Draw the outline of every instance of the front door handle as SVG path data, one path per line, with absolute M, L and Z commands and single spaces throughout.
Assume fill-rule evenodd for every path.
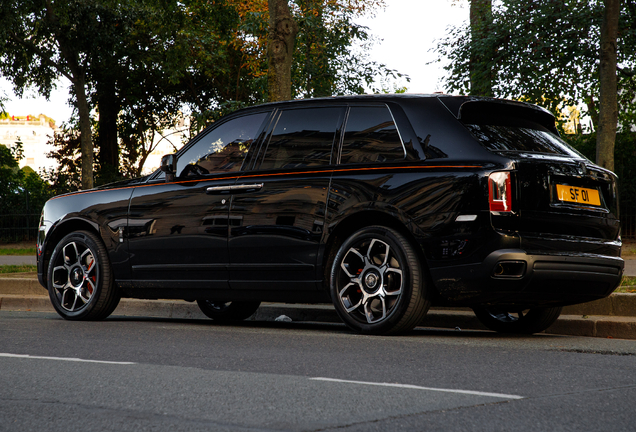
M 231 193 L 231 190 L 232 186 L 215 186 L 213 187 L 209 187 L 206 189 L 206 193 L 209 194 L 214 195 L 223 194 L 227 194 Z
M 258 191 L 263 188 L 263 182 L 258 184 L 245 184 L 222 186 L 213 186 L 206 189 L 206 194 L 218 194 L 241 193 L 245 193 Z
M 263 183 L 260 183 L 256 184 L 243 184 L 235 185 L 231 186 L 231 192 L 234 193 L 240 193 L 253 192 L 258 191 L 262 189 L 264 185 Z

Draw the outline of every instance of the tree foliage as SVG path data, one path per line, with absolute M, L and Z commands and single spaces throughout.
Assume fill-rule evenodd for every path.
M 367 54 L 373 43 L 373 39 L 366 28 L 355 23 L 355 19 L 363 14 L 370 13 L 384 7 L 384 1 L 342 0 L 296 0 L 294 10 L 300 29 L 297 39 L 297 47 L 294 55 L 293 76 L 294 93 L 296 97 L 316 97 L 336 95 L 364 93 L 365 88 L 380 89 L 374 88 L 377 78 L 384 77 L 394 78 L 402 75 L 384 65 L 369 60 Z
M 604 8 L 602 0 L 526 1 L 519 0 L 499 0 L 493 7 L 492 30 L 471 44 L 470 29 L 466 26 L 452 29 L 438 44 L 436 52 L 450 60 L 447 69 L 446 87 L 448 91 L 470 93 L 470 67 L 471 49 L 475 50 L 488 60 L 493 72 L 493 92 L 496 96 L 524 100 L 541 105 L 557 113 L 562 106 L 584 104 L 595 125 L 598 121 L 600 31 Z M 636 2 L 632 0 L 623 0 L 620 15 L 618 35 L 619 105 L 619 120 L 623 125 L 634 124 L 636 109 L 634 102 L 636 83 L 634 77 L 636 62 Z
M 79 115 L 55 137 L 57 159 L 61 162 L 58 185 L 77 185 L 78 170 L 76 164 L 88 162 L 87 147 L 95 152 L 94 168 L 96 184 L 139 175 L 148 156 L 155 149 L 157 137 L 176 127 L 185 114 L 190 116 L 190 133 L 195 134 L 224 113 L 267 100 L 267 33 L 269 16 L 267 0 L 74 0 L 67 2 L 54 2 L 50 0 L 17 0 L 0 6 L 0 72 L 12 81 L 17 95 L 31 87 L 47 97 L 59 76 L 65 76 L 73 82 L 71 98 Z M 355 23 L 357 17 L 383 7 L 383 0 L 294 0 L 289 3 L 294 21 L 299 25 L 293 53 L 291 83 L 292 97 L 307 97 L 359 93 L 372 86 L 378 76 L 399 76 L 397 72 L 366 58 L 372 40 L 367 29 Z
M 448 91 L 466 93 L 471 92 L 471 55 L 478 54 L 492 72 L 492 89 L 495 96 L 522 100 L 538 104 L 560 115 L 566 106 L 576 112 L 582 106 L 582 114 L 591 117 L 594 131 L 598 131 L 599 119 L 601 28 L 605 10 L 605 0 L 524 1 L 520 0 L 500 0 L 493 3 L 491 30 L 472 40 L 469 25 L 453 29 L 438 43 L 437 50 L 441 57 L 448 57 L 446 84 Z M 618 134 L 615 140 L 613 168 L 619 177 L 621 207 L 636 209 L 636 135 L 632 130 L 636 121 L 636 0 L 622 0 L 618 22 L 617 37 Z M 564 138 L 589 158 L 595 160 L 598 132 L 590 134 L 563 134 Z M 557 119 L 563 124 L 570 118 L 563 116 Z M 576 132 L 577 127 L 572 127 L 569 132 Z
M 16 0 L 11 2 L 3 2 L 0 7 L 0 72 L 13 81 L 15 92 L 20 95 L 26 87 L 35 87 L 42 94 L 48 97 L 55 82 L 60 76 L 64 76 L 71 82 L 79 119 L 82 147 L 82 187 L 87 188 L 93 187 L 93 155 L 88 94 L 91 83 L 89 79 L 89 70 L 93 53 L 99 51 L 101 45 L 115 29 L 109 26 L 102 25 L 101 19 L 108 14 L 115 2 L 104 2 L 76 0 L 67 2 L 55 2 L 51 0 Z
M 20 186 L 21 175 L 18 162 L 14 154 L 10 149 L 3 145 L 0 145 L 0 197 L 1 213 L 7 213 L 15 204 L 15 199 Z
M 51 190 L 48 183 L 46 182 L 36 173 L 30 167 L 19 168 L 19 161 L 23 158 L 22 143 L 19 142 L 10 148 L 0 144 L 0 215 L 13 214 L 28 214 L 30 213 L 39 214 L 44 204 L 51 196 Z
M 621 219 L 627 212 L 627 215 L 633 217 L 636 206 L 636 132 L 626 132 L 617 132 L 615 144 L 614 164 L 615 166 L 614 171 L 617 175 L 619 179 L 619 199 L 621 210 Z M 590 160 L 594 159 L 596 152 L 596 145 L 597 137 L 595 132 L 590 134 L 578 134 L 564 135 L 563 138 Z
M 488 36 L 492 30 L 492 0 L 470 0 L 470 39 L 471 41 L 469 65 L 470 85 L 470 94 L 478 96 L 492 96 L 492 65 L 490 61 L 494 56 L 494 48 L 487 51 L 483 51 L 483 47 L 479 46 L 479 41 Z

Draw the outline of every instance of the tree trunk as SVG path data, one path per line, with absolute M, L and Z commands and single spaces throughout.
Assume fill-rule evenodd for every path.
M 92 132 L 90 118 L 90 109 L 87 98 L 86 91 L 86 74 L 84 69 L 80 65 L 79 57 L 72 43 L 67 38 L 65 33 L 59 29 L 59 18 L 55 13 L 53 1 L 47 0 L 46 4 L 47 20 L 57 29 L 55 37 L 69 72 L 62 72 L 63 67 L 58 66 L 58 68 L 72 83 L 76 98 L 80 121 L 81 170 L 82 189 L 92 189 L 94 184 L 93 173 L 93 153 Z
M 295 39 L 298 32 L 298 26 L 291 14 L 287 0 L 268 0 L 269 12 L 268 57 L 268 101 L 278 101 L 289 100 L 292 98 L 291 91 L 291 71 L 292 57 Z
M 604 0 L 605 8 L 601 30 L 600 59 L 600 82 L 599 115 L 596 149 L 596 160 L 597 164 L 610 170 L 614 171 L 614 150 L 618 118 L 617 95 L 617 43 L 618 25 L 620 10 L 620 0 Z
M 115 83 L 113 79 L 104 78 L 98 85 L 98 100 L 97 100 L 99 115 L 98 136 L 100 171 L 102 180 L 111 181 L 115 181 L 119 173 L 119 150 L 117 132 L 117 118 L 119 111 L 119 105 L 116 94 Z
M 94 187 L 93 170 L 93 152 L 92 133 L 90 121 L 90 110 L 86 95 L 84 78 L 81 74 L 76 80 L 74 84 L 74 88 L 76 95 L 78 106 L 80 130 L 81 160 L 81 169 L 82 189 L 90 189 Z
M 491 65 L 494 55 L 494 50 L 490 50 L 486 52 L 479 48 L 479 43 L 481 39 L 487 36 L 491 28 L 492 20 L 492 0 L 470 0 L 471 51 L 470 64 L 469 62 L 470 74 L 470 83 L 471 89 L 470 94 L 477 96 L 493 96 L 492 87 L 492 69 Z

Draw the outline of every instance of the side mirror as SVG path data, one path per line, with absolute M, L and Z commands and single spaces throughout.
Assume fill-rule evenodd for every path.
M 160 168 L 165 174 L 165 182 L 173 182 L 175 176 L 176 158 L 176 154 L 170 154 L 168 155 L 164 155 L 161 160 L 161 164 Z

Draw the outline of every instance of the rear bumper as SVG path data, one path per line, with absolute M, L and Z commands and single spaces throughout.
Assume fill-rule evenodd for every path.
M 430 269 L 431 275 L 440 295 L 439 304 L 471 306 L 487 304 L 537 306 L 561 306 L 586 302 L 605 297 L 612 293 L 620 283 L 623 274 L 624 262 L 622 258 L 601 255 L 583 254 L 557 254 L 547 255 L 531 254 L 519 249 L 506 249 L 492 252 L 480 263 Z

